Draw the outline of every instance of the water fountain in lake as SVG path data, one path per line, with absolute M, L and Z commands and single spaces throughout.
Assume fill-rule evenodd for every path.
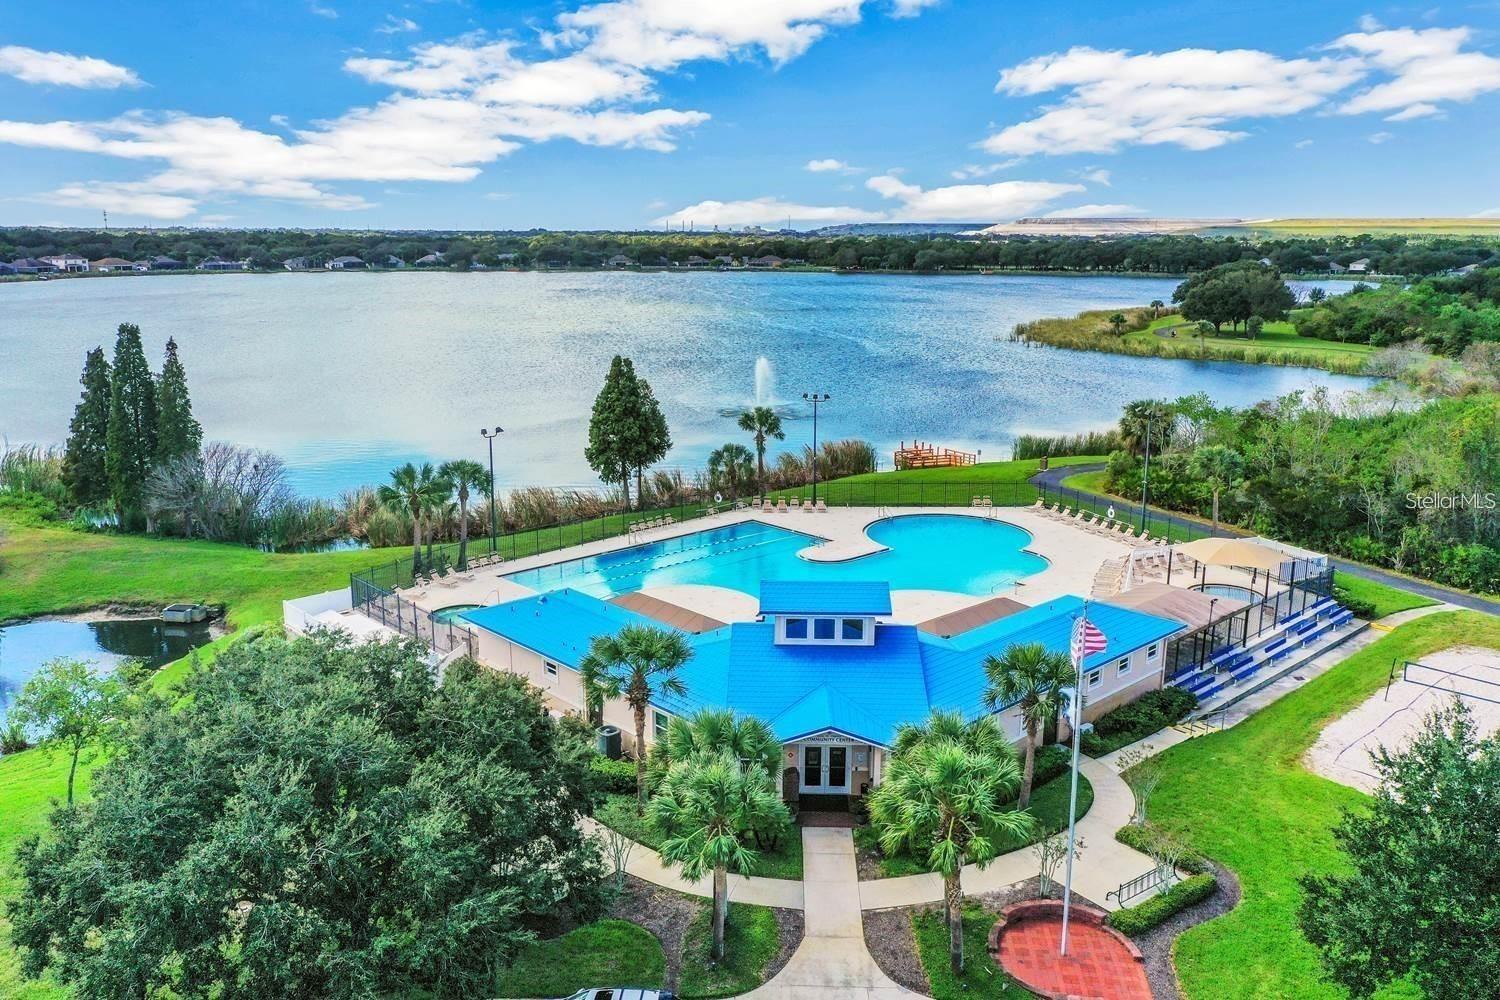
M 759 406 L 772 406 L 774 401 L 774 372 L 770 360 L 764 356 L 760 356 L 756 359 L 754 370 L 755 404 Z

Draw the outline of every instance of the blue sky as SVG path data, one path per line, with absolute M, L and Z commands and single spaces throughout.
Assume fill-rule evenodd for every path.
M 686 219 L 698 228 L 891 220 L 990 221 L 1053 213 L 1218 217 L 1500 215 L 1500 4 L 1492 0 L 1428 7 L 1288 3 L 1010 4 L 964 0 L 633 0 L 588 4 L 418 0 L 225 0 L 208 6 L 140 0 L 105 15 L 70 16 L 54 5 L 9 5 L 0 32 L 0 222 L 94 225 L 107 208 L 113 224 L 463 228 L 651 228 Z

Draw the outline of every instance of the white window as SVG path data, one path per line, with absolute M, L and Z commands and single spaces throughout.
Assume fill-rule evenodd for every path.
M 668 727 L 670 720 L 670 716 L 659 710 L 653 710 L 653 734 L 654 738 L 659 740 L 663 737 Z
M 555 679 L 558 675 L 558 665 L 549 661 L 544 661 L 544 670 L 547 677 Z
M 1130 659 L 1129 654 L 1120 658 L 1117 663 L 1117 675 L 1122 676 L 1128 674 L 1131 668 Z
M 1087 688 L 1092 689 L 1100 685 L 1102 681 L 1102 670 L 1095 669 L 1089 672 L 1086 676 Z
M 1160 643 L 1153 643 L 1148 646 L 1146 654 L 1148 660 L 1153 660 L 1158 657 L 1160 650 Z

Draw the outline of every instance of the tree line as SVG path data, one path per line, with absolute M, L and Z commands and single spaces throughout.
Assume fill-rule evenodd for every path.
M 1416 341 L 1439 353 L 1458 357 L 1473 345 L 1500 343 L 1500 265 L 1475 268 L 1467 274 L 1424 278 L 1408 286 L 1380 286 L 1356 285 L 1349 294 L 1324 298 L 1295 316 L 1296 329 L 1302 336 L 1385 347 Z
M 281 270 L 286 259 L 306 256 L 316 266 L 337 256 L 352 255 L 382 267 L 393 256 L 409 265 L 432 253 L 443 254 L 438 267 L 463 271 L 472 266 L 603 268 L 618 254 L 641 266 L 670 266 L 697 256 L 710 261 L 721 255 L 740 259 L 769 256 L 823 268 L 917 271 L 978 269 L 1184 274 L 1242 260 L 1268 259 L 1282 273 L 1308 273 L 1368 258 L 1373 273 L 1419 276 L 1498 259 L 1500 241 L 1483 236 L 1432 236 L 1413 234 L 1297 237 L 1270 237 L 1254 233 L 1220 236 L 1175 235 L 1106 237 L 1008 236 L 991 239 L 950 235 L 892 236 L 744 233 L 399 231 L 154 229 L 109 231 L 13 227 L 0 229 L 0 260 L 73 252 L 93 260 L 111 256 L 134 260 L 166 255 L 191 266 L 210 257 L 247 261 L 256 270 Z

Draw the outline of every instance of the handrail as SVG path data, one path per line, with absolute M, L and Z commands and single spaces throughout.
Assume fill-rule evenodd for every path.
M 1106 901 L 1113 898 L 1123 906 L 1127 900 L 1143 895 L 1147 892 L 1163 884 L 1162 868 L 1155 868 L 1141 875 L 1120 884 L 1117 888 L 1106 893 Z

